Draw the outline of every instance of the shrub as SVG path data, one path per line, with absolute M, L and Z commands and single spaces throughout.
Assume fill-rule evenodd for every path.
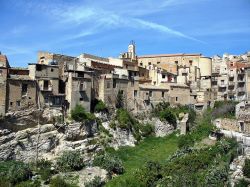
M 160 119 L 168 121 L 168 122 L 176 127 L 176 117 L 173 111 L 171 110 L 173 109 L 168 108 L 164 110 L 159 113 L 159 115 Z
M 49 180 L 52 174 L 51 167 L 52 163 L 48 160 L 42 159 L 37 162 L 38 172 L 41 176 L 41 179 L 45 181 Z
M 152 135 L 154 133 L 154 129 L 153 125 L 152 125 L 148 123 L 144 124 L 141 124 L 140 123 L 139 128 L 141 132 L 141 135 L 145 137 Z
M 79 170 L 83 168 L 84 166 L 83 159 L 79 151 L 65 151 L 57 160 L 56 162 L 58 170 L 61 171 L 70 171 Z
M 22 182 L 14 186 L 17 187 L 40 187 L 41 186 L 41 182 L 37 180 L 33 181 L 35 182 L 29 181 Z
M 160 173 L 161 171 L 161 166 L 158 162 L 148 161 L 144 166 L 144 167 L 138 170 L 137 171 L 135 175 L 136 177 L 140 182 L 140 183 L 145 184 L 142 186 L 156 186 L 156 182 L 163 177 L 162 176 Z
M 250 183 L 244 179 L 240 179 L 235 185 L 234 187 L 248 187 Z
M 102 182 L 100 177 L 99 176 L 95 176 L 94 179 L 88 182 L 84 183 L 84 186 L 87 187 L 102 187 L 103 186 L 103 182 Z
M 107 153 L 102 155 L 97 155 L 94 159 L 93 164 L 96 166 L 98 166 L 108 171 L 109 174 L 115 173 L 118 174 L 122 174 L 124 171 L 124 169 L 122 161 L 117 157 Z
M 181 135 L 178 140 L 178 147 L 181 148 L 185 148 L 192 147 L 194 145 L 194 141 L 193 137 L 189 134 L 185 135 Z
M 86 120 L 94 120 L 95 118 L 94 114 L 90 113 L 85 111 L 84 107 L 78 104 L 77 104 L 73 110 L 71 110 L 71 118 L 76 121 L 81 122 L 85 121 Z
M 64 181 L 66 180 L 63 179 L 59 176 L 58 176 L 54 178 L 50 181 L 50 183 L 49 187 L 71 187 L 71 185 Z
M 87 113 L 83 107 L 81 105 L 77 104 L 73 110 L 71 110 L 71 116 L 73 120 L 80 122 L 85 120 L 86 118 L 87 120 Z
M 246 159 L 245 162 L 243 169 L 243 172 L 244 176 L 245 176 L 249 178 L 250 178 L 250 159 Z
M 107 112 L 107 108 L 104 102 L 102 101 L 98 101 L 98 102 L 95 106 L 94 111 L 97 112 Z
M 27 180 L 31 177 L 32 173 L 28 165 L 21 162 L 16 162 L 11 166 L 10 167 L 7 174 L 8 181 L 12 183 L 12 184 L 16 184 L 23 181 Z

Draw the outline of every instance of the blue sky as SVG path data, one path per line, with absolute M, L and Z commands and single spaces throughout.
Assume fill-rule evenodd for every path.
M 42 50 L 76 56 L 82 53 L 89 53 L 106 57 L 117 57 L 121 52 L 125 52 L 130 41 L 133 40 L 137 43 L 137 55 L 150 54 L 173 53 L 200 53 L 209 56 L 226 52 L 236 54 L 240 54 L 250 51 L 250 0 L 138 0 L 47 0 L 0 0 L 0 51 L 8 56 L 11 66 L 26 66 L 27 63 L 36 62 L 37 51 Z

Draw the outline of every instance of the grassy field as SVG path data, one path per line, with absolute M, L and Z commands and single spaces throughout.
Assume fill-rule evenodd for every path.
M 150 160 L 153 161 L 157 161 L 162 162 L 168 158 L 168 156 L 172 154 L 178 149 L 177 142 L 178 137 L 176 137 L 175 133 L 168 136 L 162 138 L 158 137 L 150 137 L 146 138 L 143 142 L 134 147 L 127 147 L 121 148 L 117 151 L 110 150 L 109 152 L 111 152 L 116 155 L 123 161 L 125 169 L 125 173 L 122 175 L 116 177 L 109 181 L 106 185 L 106 186 L 111 187 L 117 187 L 121 186 L 121 182 L 125 180 L 126 178 L 131 176 L 137 168 L 140 168 L 145 162 Z

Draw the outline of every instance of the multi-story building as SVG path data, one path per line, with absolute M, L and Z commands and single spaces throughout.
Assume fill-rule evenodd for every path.
M 225 54 L 221 57 L 217 55 L 212 58 L 202 56 L 201 54 L 173 54 L 137 56 L 134 41 L 128 47 L 128 51 L 120 55 L 119 58 L 106 58 L 84 53 L 76 57 L 46 52 L 38 52 L 38 63 L 30 63 L 27 68 L 16 68 L 10 67 L 6 56 L 0 54 L 0 115 L 4 115 L 8 112 L 30 108 L 36 108 L 55 107 L 60 108 L 69 112 L 78 104 L 82 105 L 88 112 L 92 109 L 91 105 L 96 99 L 104 101 L 110 107 L 115 108 L 117 101 L 118 92 L 123 95 L 125 107 L 130 111 L 136 112 L 152 108 L 160 102 L 168 102 L 172 105 L 194 105 L 195 109 L 202 110 L 214 100 L 247 100 L 250 96 L 250 73 L 249 53 L 244 55 L 237 56 L 233 55 Z
M 215 98 L 215 100 L 235 100 L 240 101 L 247 100 L 247 87 L 246 83 L 247 81 L 247 77 L 246 73 L 250 66 L 249 65 L 248 60 L 246 55 L 241 55 L 237 56 L 235 55 L 224 54 L 223 57 L 218 56 L 218 55 L 213 57 L 213 68 L 212 87 L 217 94 Z

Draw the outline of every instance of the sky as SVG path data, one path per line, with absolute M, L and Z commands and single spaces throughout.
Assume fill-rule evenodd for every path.
M 37 60 L 37 51 L 46 51 L 73 56 L 77 56 L 83 53 L 88 53 L 104 57 L 118 57 L 120 53 L 127 51 L 127 47 L 131 40 L 135 41 L 137 55 L 175 53 L 201 53 L 206 56 L 211 56 L 217 54 L 221 55 L 226 52 L 232 54 L 242 54 L 250 50 L 250 0 L 135 0 L 0 0 L 0 51 L 8 57 L 11 66 L 24 67 L 29 63 L 35 63 Z

